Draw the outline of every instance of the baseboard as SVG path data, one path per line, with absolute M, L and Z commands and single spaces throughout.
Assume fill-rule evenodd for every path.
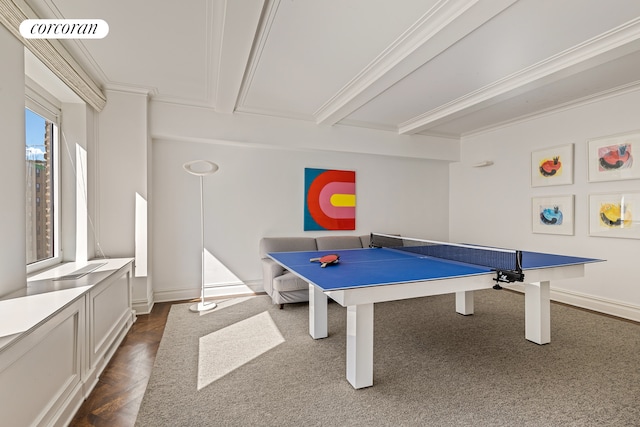
M 637 322 L 640 322 L 640 306 L 631 305 L 590 295 L 559 289 L 551 288 L 551 300 L 577 307 L 586 309 L 605 314 Z M 515 290 L 520 292 L 524 292 L 524 285 L 516 284 L 509 285 L 507 289 Z
M 165 302 L 191 300 L 200 298 L 200 290 L 194 289 L 176 289 L 172 290 L 153 292 L 153 301 L 142 299 L 133 301 L 133 308 L 137 315 L 149 314 L 153 308 L 155 302 Z M 252 295 L 264 293 L 263 284 L 262 280 L 254 280 L 241 283 L 237 283 L 226 285 L 219 285 L 206 288 L 205 295 L 208 298 L 220 298 L 233 296 Z
M 551 288 L 551 300 L 577 307 L 582 308 L 625 319 L 640 322 L 640 307 L 576 292 Z M 133 306 L 137 314 L 150 314 L 154 302 L 167 302 L 195 299 L 200 297 L 200 291 L 192 289 L 167 290 L 154 293 L 154 298 L 153 302 L 141 301 L 135 301 Z M 212 287 L 206 289 L 206 297 L 216 298 L 230 296 L 258 294 L 264 292 L 261 279 L 243 283 Z M 524 285 L 518 284 L 512 284 L 505 288 L 524 293 Z
M 143 300 L 139 300 L 137 301 L 133 301 L 132 307 L 136 314 L 136 315 L 149 314 L 151 311 L 153 307 L 154 303 L 154 301 Z
M 213 286 L 205 289 L 205 298 L 217 298 L 244 295 L 252 295 L 263 292 L 262 284 L 262 280 L 257 280 L 234 284 Z M 175 289 L 177 290 L 154 291 L 154 302 L 165 302 L 187 300 L 200 298 L 200 290 L 196 289 Z

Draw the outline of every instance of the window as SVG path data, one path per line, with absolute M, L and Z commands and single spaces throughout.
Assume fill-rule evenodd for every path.
M 57 164 L 58 130 L 56 113 L 51 114 L 45 109 L 31 105 L 28 97 L 25 112 L 25 127 L 26 145 L 25 149 L 26 171 L 26 252 L 27 266 L 58 258 L 58 218 L 57 199 L 58 195 L 57 186 L 58 177 Z M 44 113 L 35 112 L 36 108 Z

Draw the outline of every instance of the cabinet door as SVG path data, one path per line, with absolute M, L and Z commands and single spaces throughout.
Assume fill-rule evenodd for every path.
M 133 317 L 131 295 L 131 271 L 129 267 L 123 273 L 101 283 L 92 288 L 88 294 L 88 311 L 89 373 L 88 377 L 89 381 L 98 376 L 130 327 Z
M 60 418 L 67 409 L 82 401 L 81 361 L 84 334 L 85 296 L 65 308 L 41 325 L 21 338 L 15 343 L 2 351 L 0 359 L 0 412 L 2 419 L 16 426 L 45 425 Z

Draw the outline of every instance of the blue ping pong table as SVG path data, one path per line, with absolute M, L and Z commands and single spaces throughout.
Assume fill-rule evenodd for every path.
M 346 376 L 351 385 L 356 389 L 373 386 L 373 359 L 374 303 L 451 293 L 455 293 L 456 312 L 465 315 L 472 315 L 474 310 L 473 291 L 494 287 L 496 272 L 490 268 L 384 248 L 367 248 L 333 251 L 280 252 L 267 254 L 275 261 L 309 283 L 309 332 L 313 339 L 328 337 L 327 316 L 327 297 L 347 308 L 347 339 Z M 601 260 L 533 252 L 522 252 L 522 270 L 524 274 L 525 306 L 525 338 L 537 344 L 550 343 L 550 281 L 584 276 L 585 264 Z M 322 268 L 310 259 L 337 252 L 340 256 L 339 263 Z

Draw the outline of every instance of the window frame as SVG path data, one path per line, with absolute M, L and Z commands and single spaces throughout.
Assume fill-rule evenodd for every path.
M 52 152 L 52 175 L 53 183 L 52 187 L 53 199 L 53 253 L 51 257 L 41 260 L 26 264 L 26 272 L 29 274 L 61 263 L 63 258 L 63 251 L 61 245 L 62 240 L 61 235 L 62 231 L 61 220 L 61 180 L 60 161 L 62 109 L 59 101 L 50 94 L 43 88 L 28 79 L 25 83 L 25 109 L 28 109 L 46 119 L 54 124 L 54 128 L 52 134 L 53 140 L 51 144 Z

